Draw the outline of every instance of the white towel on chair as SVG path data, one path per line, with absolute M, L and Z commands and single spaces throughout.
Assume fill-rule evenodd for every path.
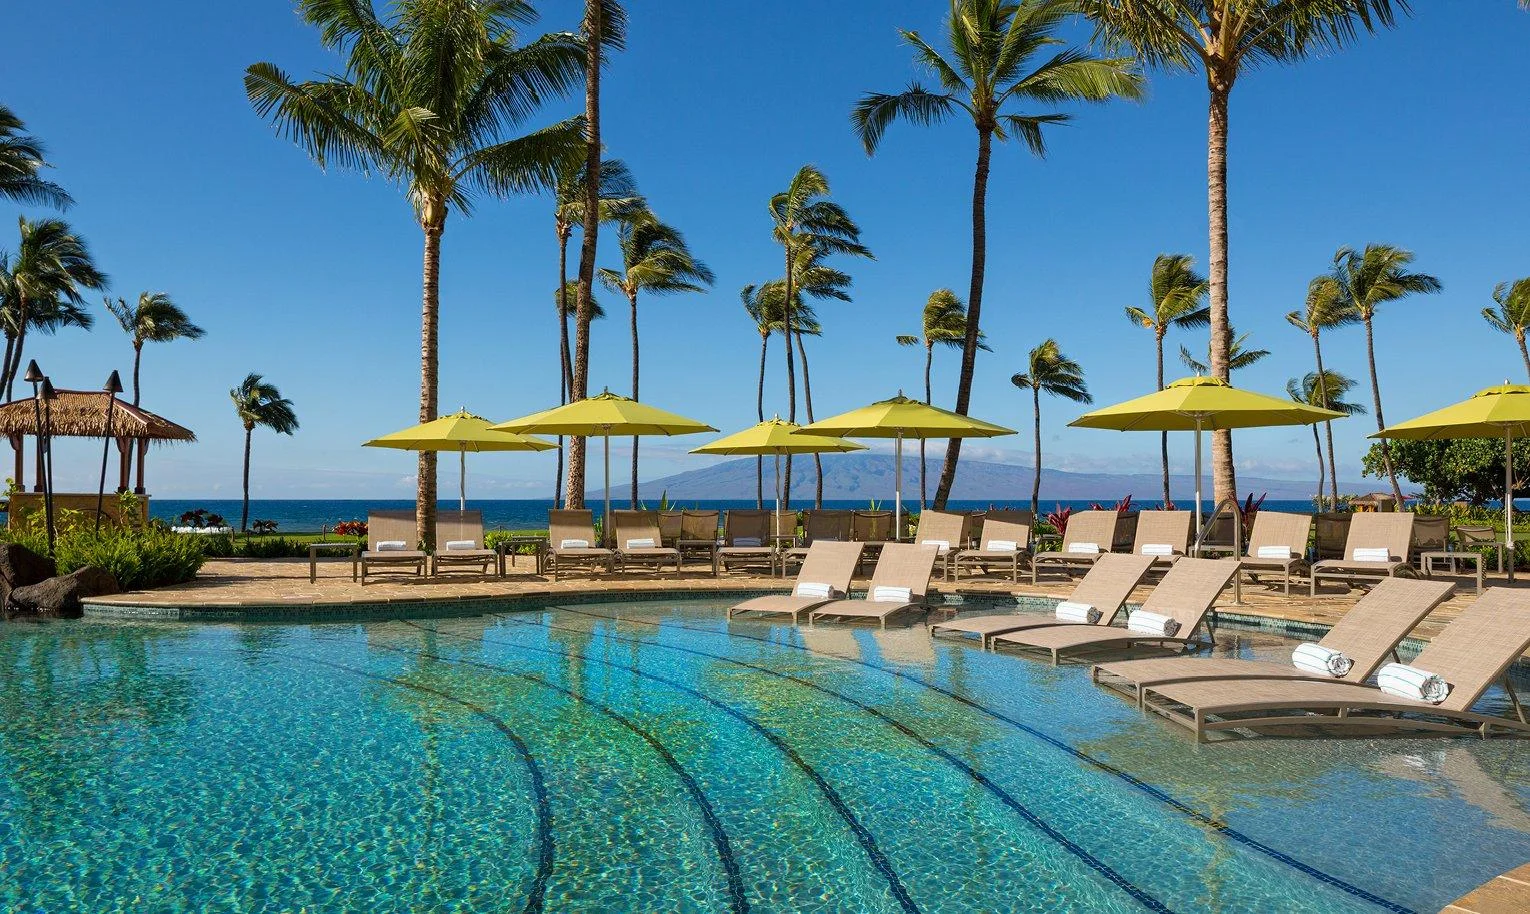
M 1353 660 L 1342 653 L 1311 642 L 1304 642 L 1292 651 L 1292 664 L 1299 669 L 1317 674 L 1338 678 L 1346 676 L 1353 666 Z
M 1166 637 L 1174 637 L 1180 629 L 1180 623 L 1174 618 L 1156 613 L 1139 610 L 1131 613 L 1128 621 L 1127 628 L 1132 631 Z
M 870 599 L 874 602 L 888 602 L 907 603 L 911 601 L 912 592 L 910 587 L 899 587 L 880 585 L 872 589 Z
M 407 551 L 407 544 L 403 541 L 379 541 L 376 545 L 376 551 L 382 552 L 385 551 Z
M 935 546 L 940 554 L 945 554 L 950 548 L 950 542 L 946 540 L 925 539 L 921 541 L 919 545 L 928 546 Z
M 1428 671 L 1400 663 L 1388 663 L 1377 673 L 1377 685 L 1381 691 L 1394 696 L 1435 704 L 1443 702 L 1448 696 L 1450 689 L 1447 683 L 1439 676 Z
M 758 537 L 735 537 L 732 544 L 736 547 L 758 547 L 762 545 L 762 540 Z
M 1170 544 L 1144 544 L 1139 554 L 1146 556 L 1170 556 L 1174 555 L 1174 547 Z
M 657 544 L 654 538 L 632 538 L 625 541 L 625 549 L 631 550 L 656 548 Z
M 1000 540 L 991 540 L 986 545 L 985 551 L 1011 553 L 1018 552 L 1018 544 L 1016 541 Z
M 829 584 L 803 581 L 796 584 L 793 596 L 811 598 L 831 598 L 834 594 L 834 590 Z
M 1097 554 L 1101 552 L 1099 544 L 1090 542 L 1075 542 L 1068 544 L 1066 552 L 1076 554 Z
M 589 548 L 591 544 L 589 540 L 583 539 L 561 539 L 559 545 L 559 549 Z
M 1355 562 L 1371 562 L 1382 563 L 1391 561 L 1390 550 L 1384 547 L 1374 548 L 1357 547 L 1352 550 L 1351 560 Z
M 464 551 L 475 550 L 478 548 L 476 542 L 471 540 L 464 541 L 449 541 L 444 544 L 444 549 L 448 551 Z
M 1098 624 L 1101 617 L 1100 610 L 1089 604 L 1070 601 L 1062 601 L 1057 606 L 1055 611 L 1058 621 L 1068 623 Z
M 1262 546 L 1258 547 L 1255 553 L 1255 557 L 1259 559 L 1288 560 L 1293 557 L 1293 551 L 1290 546 L 1282 545 L 1275 545 L 1273 546 Z

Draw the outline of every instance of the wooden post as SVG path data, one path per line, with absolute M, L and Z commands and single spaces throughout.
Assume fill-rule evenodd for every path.
M 126 492 L 128 489 L 130 469 L 130 460 L 129 439 L 123 438 L 116 438 L 119 451 L 119 485 L 116 492 Z
M 22 435 L 12 434 L 9 439 L 14 452 L 14 484 L 17 491 L 24 491 L 24 439 Z
M 150 441 L 146 438 L 139 438 L 137 442 L 137 458 L 135 494 L 142 495 L 146 494 L 144 479 L 144 464 Z

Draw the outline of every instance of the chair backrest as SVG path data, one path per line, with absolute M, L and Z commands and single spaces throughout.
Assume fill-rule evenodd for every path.
M 1449 597 L 1454 585 L 1447 581 L 1413 580 L 1390 576 L 1375 584 L 1368 594 L 1341 616 L 1319 643 L 1324 646 L 1344 653 L 1353 663 L 1348 674 L 1340 678 L 1362 683 L 1387 659 L 1397 644 L 1436 607 Z
M 1311 515 L 1260 510 L 1255 516 L 1253 527 L 1249 539 L 1247 553 L 1249 557 L 1256 557 L 1259 548 L 1288 547 L 1295 558 L 1305 556 L 1313 522 Z
M 1453 528 L 1458 544 L 1462 549 L 1484 546 L 1493 546 L 1502 541 L 1495 528 L 1488 525 L 1461 525 Z
M 655 547 L 661 545 L 661 536 L 658 511 L 628 510 L 614 510 L 612 520 L 615 549 L 625 549 L 630 540 L 651 540 Z
M 549 546 L 556 550 L 564 540 L 583 540 L 589 543 L 591 547 L 599 546 L 599 541 L 594 534 L 593 517 L 592 511 L 587 509 L 550 509 L 549 514 Z
M 1196 631 L 1222 591 L 1230 584 L 1239 567 L 1237 562 L 1219 559 L 1183 558 L 1176 562 L 1140 607 L 1143 610 L 1171 617 L 1181 624 L 1178 636 L 1188 638 Z
M 1449 517 L 1444 515 L 1416 515 L 1413 522 L 1410 549 L 1408 555 L 1409 561 L 1417 561 L 1422 553 L 1447 550 L 1449 535 Z
M 771 522 L 771 512 L 766 510 L 750 509 L 731 509 L 726 512 L 724 524 L 724 541 L 727 546 L 734 546 L 739 538 L 757 539 L 759 545 L 766 545 L 769 541 Z
M 779 511 L 767 512 L 770 518 L 769 531 L 769 536 L 777 536 L 795 539 L 797 527 L 797 511 L 790 509 L 783 509 Z
M 1460 711 L 1468 710 L 1491 685 L 1500 680 L 1507 668 L 1530 647 L 1530 591 L 1500 587 L 1489 589 L 1430 641 L 1410 664 L 1441 676 L 1452 689 L 1440 707 Z
M 849 541 L 851 537 L 851 512 L 844 510 L 811 509 L 804 511 L 803 525 L 805 541 L 810 545 L 815 542 L 826 541 Z
M 887 543 L 882 546 L 869 587 L 871 592 L 881 586 L 910 588 L 912 603 L 924 602 L 928 590 L 938 552 L 934 547 L 903 543 Z
M 1344 560 L 1351 560 L 1356 549 L 1378 548 L 1385 547 L 1393 560 L 1404 560 L 1408 557 L 1415 515 L 1411 512 L 1359 512 L 1352 516 L 1345 545 Z
M 716 510 L 684 510 L 682 514 L 680 539 L 704 541 L 712 542 L 718 538 L 720 513 Z
M 1318 560 L 1336 559 L 1346 556 L 1346 545 L 1350 523 L 1355 515 L 1351 512 L 1330 512 L 1318 514 L 1316 518 L 1315 555 Z
M 1146 575 L 1153 565 L 1154 557 L 1117 553 L 1108 553 L 1100 556 L 1070 594 L 1067 600 L 1092 606 L 1101 613 L 1099 624 L 1108 625 L 1114 620 L 1122 605 Z
M 987 541 L 986 525 L 991 522 L 999 522 L 1024 525 L 1028 532 L 1028 536 L 1034 529 L 1035 519 L 1033 513 L 1027 510 L 991 509 L 984 514 L 975 538 L 980 544 Z M 1001 536 L 995 538 L 1004 539 L 1008 537 Z
M 851 580 L 859 563 L 863 547 L 861 543 L 847 542 L 817 541 L 810 545 L 796 580 L 802 582 L 827 584 L 840 594 L 848 594 Z
M 1111 543 L 1110 551 L 1123 552 L 1135 552 L 1136 534 L 1139 523 L 1140 512 L 1132 511 L 1118 514 Z
M 852 539 L 860 542 L 873 543 L 886 542 L 891 536 L 893 520 L 891 511 L 853 511 L 852 516 Z
M 1236 516 L 1230 511 L 1225 510 L 1206 520 L 1208 527 L 1207 533 L 1200 543 L 1204 546 L 1230 549 L 1235 546 Z
M 1186 554 L 1194 516 L 1191 511 L 1169 510 L 1154 510 L 1139 512 L 1132 549 L 1134 554 L 1143 554 L 1144 547 L 1158 545 L 1169 545 L 1175 555 Z
M 484 548 L 484 535 L 481 511 L 474 509 L 469 510 L 437 510 L 436 541 L 438 548 L 444 548 L 444 543 L 472 541 L 475 548 Z
M 984 519 L 980 547 L 986 550 L 993 541 L 1005 541 L 1015 543 L 1019 550 L 1025 550 L 1030 536 L 1031 528 L 1029 523 L 995 520 L 991 519 Z
M 966 517 L 958 513 L 926 509 L 920 513 L 917 529 L 914 538 L 915 544 L 944 543 L 947 549 L 961 549 L 962 534 L 967 521 Z
M 1067 552 L 1070 546 L 1076 543 L 1092 543 L 1098 546 L 1101 552 L 1111 551 L 1119 514 L 1113 510 L 1089 510 L 1073 514 L 1068 519 L 1062 543 L 1062 551 Z
M 672 545 L 682 536 L 683 528 L 683 510 L 666 510 L 658 512 L 659 526 L 663 544 L 667 546 Z
M 418 541 L 416 523 L 416 516 L 414 510 L 378 510 L 368 512 L 368 550 L 375 551 L 379 542 L 400 541 L 405 543 L 408 550 L 416 549 Z
M 960 535 L 960 542 L 952 546 L 965 547 L 976 541 L 985 516 L 984 512 L 978 511 L 962 511 L 957 513 L 963 516 L 963 522 Z

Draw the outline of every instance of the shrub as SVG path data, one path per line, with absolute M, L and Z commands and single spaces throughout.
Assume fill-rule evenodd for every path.
M 204 558 L 229 558 L 235 556 L 235 547 L 232 534 L 220 533 L 218 534 L 196 535 L 202 547 Z
M 124 590 L 140 590 L 182 583 L 193 579 L 204 561 L 203 545 L 196 537 L 149 530 L 135 530 L 112 526 L 97 531 L 87 527 L 79 527 L 61 534 L 56 541 L 55 556 L 60 573 L 68 573 L 86 566 L 96 566 L 111 572 Z
M 258 535 L 267 535 L 275 532 L 279 525 L 277 521 L 261 519 L 251 522 L 251 528 L 252 532 Z
M 308 553 L 307 544 L 299 541 L 290 540 L 285 537 L 277 537 L 270 539 L 247 539 L 237 547 L 237 554 L 242 557 L 266 559 L 277 558 L 306 557 Z
M 345 536 L 366 537 L 368 533 L 368 527 L 365 521 L 352 520 L 337 523 L 334 528 L 334 534 L 341 536 Z

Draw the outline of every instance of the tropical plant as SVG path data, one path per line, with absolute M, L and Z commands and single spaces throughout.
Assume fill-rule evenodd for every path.
M 899 94 L 866 93 L 855 107 L 851 120 L 868 154 L 874 154 L 888 126 L 899 118 L 924 126 L 964 113 L 975 129 L 977 141 L 971 216 L 973 242 L 966 331 L 955 406 L 956 413 L 967 415 L 979 341 L 986 258 L 986 201 L 992 143 L 1018 137 L 1037 157 L 1045 154 L 1044 127 L 1068 122 L 1068 114 L 1016 112 L 1023 105 L 1053 107 L 1063 103 L 1141 97 L 1143 84 L 1130 59 L 1095 57 L 1083 49 L 1070 47 L 1056 34 L 1078 10 L 1073 0 L 952 0 L 943 27 L 949 55 L 940 54 L 915 31 L 899 30 L 904 42 L 912 48 L 916 64 L 933 74 L 940 91 L 933 91 L 916 82 Z M 944 508 L 955 478 L 962 439 L 950 439 L 933 506 Z
M 63 210 L 74 203 L 69 194 L 59 185 L 42 178 L 42 170 L 51 167 L 47 162 L 45 148 L 41 141 L 25 133 L 25 123 L 8 107 L 0 104 L 0 198 L 27 205 L 41 205 Z
M 1436 503 L 1463 500 L 1477 507 L 1502 498 L 1505 479 L 1505 451 L 1502 439 L 1475 438 L 1471 439 L 1428 440 L 1399 439 L 1392 442 L 1389 459 L 1394 470 L 1421 488 L 1423 498 Z M 1515 495 L 1522 498 L 1530 490 L 1530 439 L 1516 439 L 1512 443 Z M 1372 444 L 1363 458 L 1363 474 L 1381 478 L 1386 472 L 1379 441 Z
M 1514 338 L 1526 367 L 1527 375 L 1530 375 L 1530 349 L 1527 349 L 1526 332 L 1530 325 L 1530 278 L 1524 278 L 1510 283 L 1501 283 L 1494 287 L 1492 298 L 1497 304 L 1497 308 L 1484 308 L 1482 314 L 1487 323 L 1495 329 Z
M 19 244 L 13 257 L 0 251 L 0 290 L 3 328 L 6 338 L 5 359 L 0 365 L 0 386 L 10 400 L 22 362 L 24 346 L 29 328 L 49 332 L 61 326 L 73 325 L 88 328 L 92 321 L 81 309 L 84 291 L 105 288 L 108 279 L 95 265 L 84 238 L 75 233 L 65 221 L 50 218 L 33 221 L 21 216 L 18 220 Z
M 292 435 L 299 426 L 292 401 L 282 397 L 278 388 L 255 373 L 250 373 L 239 386 L 230 390 L 230 396 L 245 433 L 242 485 L 243 499 L 240 530 L 244 533 L 248 528 L 249 502 L 249 481 L 253 430 L 258 426 L 268 428 L 279 434 Z
M 759 285 L 750 284 L 741 289 L 740 296 L 745 310 L 760 337 L 761 347 L 757 387 L 757 421 L 764 422 L 764 394 L 768 355 L 768 343 L 772 335 L 784 335 L 784 282 L 778 280 Z M 800 301 L 793 310 L 797 336 L 818 336 L 822 331 L 812 307 Z M 756 457 L 757 508 L 764 508 L 763 474 L 763 457 Z
M 1416 257 L 1410 252 L 1386 244 L 1370 244 L 1358 251 L 1346 246 L 1336 252 L 1334 260 L 1334 276 L 1341 289 L 1343 306 L 1353 311 L 1365 327 L 1367 360 L 1378 432 L 1385 427 L 1374 349 L 1373 322 L 1379 305 L 1397 301 L 1414 294 L 1433 294 L 1442 291 L 1442 283 L 1433 276 L 1407 270 Z M 1395 471 L 1390 466 L 1390 446 L 1387 439 L 1381 439 L 1381 456 L 1393 493 L 1399 505 L 1404 502 Z
M 1207 143 L 1211 375 L 1230 381 L 1230 352 L 1234 337 L 1228 308 L 1229 244 L 1227 209 L 1227 154 L 1231 92 L 1241 74 L 1266 63 L 1295 63 L 1312 55 L 1336 50 L 1352 42 L 1360 33 L 1393 26 L 1396 11 L 1408 12 L 1408 0 L 1078 0 L 1079 7 L 1096 25 L 1096 41 L 1109 51 L 1130 50 L 1146 65 L 1170 71 L 1203 72 L 1209 94 Z M 1230 431 L 1213 432 L 1214 497 L 1217 501 L 1237 495 Z
M 567 93 L 578 81 L 585 49 L 577 36 L 555 33 L 518 46 L 516 26 L 534 21 L 535 13 L 525 0 L 408 2 L 391 5 L 385 19 L 369 0 L 304 0 L 300 7 L 304 20 L 318 29 L 323 46 L 345 58 L 342 72 L 296 83 L 274 63 L 255 63 L 246 70 L 245 88 L 253 109 L 306 151 L 321 168 L 336 166 L 382 175 L 405 188 L 423 234 L 420 421 L 433 421 L 438 415 L 438 344 L 441 241 L 450 209 L 469 214 L 476 195 L 501 197 L 550 187 L 556 165 L 583 143 L 583 124 L 575 117 L 518 137 L 509 133 L 535 116 L 546 100 Z M 423 543 L 433 543 L 436 502 L 436 453 L 422 450 L 419 456 L 416 503 L 417 533 Z
M 599 277 L 608 288 L 624 295 L 629 302 L 632 363 L 632 399 L 639 400 L 640 356 L 638 321 L 638 296 L 640 292 L 657 295 L 704 291 L 716 280 L 710 269 L 693 255 L 679 230 L 660 221 L 651 210 L 644 208 L 621 220 L 618 237 L 623 266 L 620 270 L 602 269 Z M 632 440 L 630 499 L 633 510 L 638 506 L 638 438 Z
M 807 299 L 851 301 L 849 289 L 853 282 L 848 274 L 822 263 L 827 253 L 817 246 L 804 249 L 798 253 L 792 302 L 789 309 L 793 317 L 793 336 L 802 371 L 804 403 L 808 423 L 812 423 L 815 419 L 808 357 L 804 337 L 821 335 L 821 328 Z M 823 483 L 822 455 L 816 453 L 812 455 L 815 467 L 815 508 L 823 509 Z M 811 319 L 811 329 L 807 329 L 807 322 L 802 318 L 804 314 Z M 786 283 L 781 279 L 783 295 Z M 787 455 L 787 463 L 790 467 L 791 456 Z M 785 492 L 789 495 L 789 482 Z
M 1063 506 L 1055 503 L 1053 512 L 1048 513 L 1045 517 L 1045 523 L 1052 528 L 1059 535 L 1064 535 L 1069 519 L 1074 511 L 1073 506 Z
M 1269 350 L 1245 348 L 1250 334 L 1246 333 L 1241 335 L 1235 335 L 1229 348 L 1227 364 L 1229 372 L 1248 367 L 1262 360 L 1270 355 Z M 1209 374 L 1210 370 L 1207 364 L 1196 359 L 1182 344 L 1180 350 L 1180 359 L 1184 365 L 1199 374 Z
M 1209 321 L 1209 312 L 1205 304 L 1208 285 L 1207 280 L 1193 269 L 1193 257 L 1181 254 L 1160 254 L 1155 258 L 1150 274 L 1148 308 L 1127 306 L 1125 312 L 1127 320 L 1154 333 L 1157 390 L 1165 387 L 1164 359 L 1164 339 L 1170 328 L 1205 327 Z M 1168 453 L 1168 433 L 1164 432 L 1160 435 L 1163 500 L 1166 505 L 1171 501 Z
M 917 335 L 897 335 L 896 342 L 903 346 L 922 346 L 924 350 L 924 403 L 933 404 L 931 376 L 934 348 L 938 345 L 961 348 L 965 340 L 967 317 L 965 305 L 950 288 L 942 288 L 931 293 L 923 308 L 921 333 Z M 920 468 L 920 509 L 924 510 L 927 500 L 926 465 L 926 441 L 922 437 L 919 442 Z M 980 332 L 979 348 L 991 352 L 986 342 L 986 335 Z
M 1348 307 L 1336 279 L 1331 275 L 1321 275 L 1310 281 L 1303 311 L 1288 312 L 1286 319 L 1291 325 L 1309 335 L 1313 342 L 1316 368 L 1315 378 L 1318 384 L 1320 397 L 1326 402 L 1330 393 L 1322 387 L 1329 375 L 1324 366 L 1320 339 L 1321 331 L 1355 323 L 1359 319 L 1352 308 Z M 1338 499 L 1336 460 L 1331 421 L 1324 421 L 1324 426 L 1328 452 L 1328 473 L 1331 503 L 1337 511 Z M 1321 506 L 1322 493 L 1320 489 L 1317 500 Z
M 1031 500 L 1032 515 L 1037 516 L 1042 465 L 1042 449 L 1040 397 L 1042 393 L 1063 398 L 1076 403 L 1093 403 L 1085 381 L 1083 369 L 1077 362 L 1065 356 L 1055 340 L 1048 338 L 1029 352 L 1027 372 L 1013 374 L 1011 381 L 1016 387 L 1031 391 L 1033 400 L 1034 446 L 1035 467 Z
M 1296 402 L 1342 413 L 1347 416 L 1364 415 L 1366 411 L 1362 405 L 1349 402 L 1344 399 L 1358 382 L 1335 371 L 1324 370 L 1310 372 L 1300 379 L 1290 379 L 1287 383 L 1287 394 Z M 1312 427 L 1318 465 L 1318 485 L 1316 503 L 1322 510 L 1325 475 L 1324 454 L 1316 423 Z M 1333 472 L 1333 458 L 1330 451 L 1328 473 Z M 1331 504 L 1336 511 L 1338 502 L 1335 494 Z M 1336 484 L 1329 483 L 1336 492 Z
M 106 308 L 132 340 L 134 355 L 132 378 L 133 390 L 133 406 L 140 404 L 140 368 L 142 348 L 146 342 L 169 342 L 179 339 L 201 339 L 206 332 L 191 321 L 182 309 L 174 303 L 165 292 L 141 292 L 135 305 L 131 306 L 123 299 L 105 299 Z

